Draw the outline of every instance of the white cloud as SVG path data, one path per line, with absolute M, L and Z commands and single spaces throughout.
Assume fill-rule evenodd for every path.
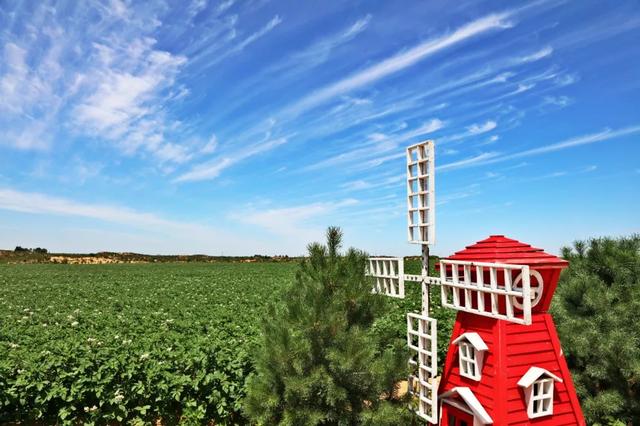
M 496 128 L 497 127 L 497 123 L 493 120 L 489 120 L 482 124 L 474 124 L 466 128 L 469 135 L 476 135 L 488 132 Z
M 351 76 L 329 85 L 312 93 L 288 108 L 288 112 L 297 113 L 304 111 L 328 100 L 403 70 L 444 49 L 494 29 L 507 28 L 512 25 L 506 21 L 508 14 L 492 14 L 466 24 L 450 34 L 429 40 L 369 67 Z
M 218 145 L 218 141 L 216 135 L 212 134 L 207 143 L 201 148 L 200 153 L 205 154 L 210 154 L 216 151 Z
M 553 53 L 553 47 L 547 46 L 529 55 L 524 56 L 517 59 L 517 63 L 525 63 L 534 62 L 549 56 Z
M 355 22 L 350 26 L 337 34 L 324 38 L 301 51 L 293 54 L 290 58 L 270 69 L 271 72 L 278 70 L 290 73 L 293 67 L 298 71 L 305 70 L 324 62 L 328 59 L 331 53 L 338 47 L 350 41 L 367 28 L 371 20 L 371 15 L 366 15 Z
M 395 140 L 399 141 L 405 141 L 417 137 L 432 133 L 445 127 L 445 122 L 439 119 L 435 118 L 428 121 L 416 129 L 403 133 L 400 137 Z
M 566 96 L 546 96 L 543 101 L 543 105 L 550 105 L 558 107 L 563 108 L 572 104 L 573 100 L 570 98 Z
M 464 168 L 474 165 L 485 164 L 492 159 L 496 158 L 499 153 L 491 152 L 483 153 L 473 157 L 449 163 L 436 167 L 436 171 L 442 171 L 455 169 Z
M 235 0 L 228 0 L 221 3 L 220 3 L 217 9 L 218 13 L 221 13 L 227 10 L 232 7 L 235 3 Z
M 562 87 L 570 85 L 575 83 L 579 80 L 579 76 L 576 74 L 563 74 L 554 78 L 554 82 L 557 86 Z
M 316 238 L 320 231 L 325 228 L 328 224 L 324 223 L 315 228 L 310 225 L 315 220 L 324 218 L 342 208 L 352 206 L 359 202 L 354 199 L 345 199 L 337 202 L 320 202 L 290 207 L 266 209 L 259 209 L 233 213 L 232 217 L 240 222 L 257 226 L 266 230 L 275 235 L 300 239 L 304 241 L 310 241 Z
M 225 156 L 221 156 L 211 161 L 194 166 L 191 170 L 177 177 L 173 182 L 185 182 L 207 180 L 214 179 L 219 176 L 222 171 L 243 160 L 264 152 L 266 152 L 287 142 L 287 138 L 278 138 L 262 142 Z
M 82 83 L 84 95 L 74 109 L 74 119 L 78 132 L 87 133 L 113 142 L 127 154 L 132 154 L 141 148 L 150 152 L 159 160 L 179 163 L 187 161 L 190 157 L 188 149 L 184 146 L 166 141 L 165 133 L 170 125 L 166 121 L 164 114 L 158 104 L 162 102 L 164 91 L 173 85 L 176 75 L 186 61 L 185 57 L 154 49 L 155 40 L 150 38 L 127 40 L 126 45 L 107 46 L 103 44 L 93 44 L 97 62 L 93 69 L 84 73 Z
M 173 228 L 188 229 L 197 229 L 197 226 L 186 223 L 177 222 L 168 220 L 151 213 L 141 212 L 124 207 L 99 204 L 86 204 L 62 198 L 39 193 L 17 191 L 10 188 L 0 188 L 0 209 L 9 210 L 26 213 L 47 214 L 82 217 L 115 223 L 146 228 L 152 228 L 166 226 Z
M 340 186 L 340 187 L 349 191 L 356 190 L 362 190 L 371 187 L 370 183 L 363 180 L 354 180 L 356 181 L 347 182 L 341 185 Z
M 491 164 L 554 152 L 567 149 L 595 143 L 640 133 L 640 125 L 636 125 L 616 130 L 607 129 L 601 132 L 580 136 L 556 143 L 542 146 L 510 154 L 500 155 L 493 153 L 486 153 L 467 159 L 453 163 L 449 163 L 438 167 L 438 170 L 446 170 Z
M 214 57 L 209 57 L 207 65 L 211 66 L 225 59 L 230 56 L 240 52 L 270 32 L 280 24 L 283 22 L 279 15 L 276 15 L 260 29 L 246 37 L 238 43 L 225 51 L 218 54 Z
M 72 230 L 66 228 L 41 230 L 36 223 L 33 229 L 18 229 L 12 226 L 4 227 L 0 236 L 0 244 L 16 244 L 16 242 L 31 241 L 34 246 L 45 246 L 53 250 L 60 249 L 71 251 L 83 250 L 88 251 L 114 250 L 172 254 L 183 253 L 202 253 L 234 255 L 252 255 L 256 253 L 276 253 L 291 249 L 300 250 L 304 245 L 292 240 L 287 250 L 274 243 L 272 239 L 263 241 L 256 239 L 251 233 L 236 234 L 204 224 L 170 219 L 151 213 L 117 205 L 85 203 L 40 193 L 19 191 L 11 188 L 0 187 L 0 209 L 23 213 L 76 218 Z M 95 224 L 83 225 L 77 218 L 99 221 Z M 70 232 L 75 232 L 73 239 L 66 238 Z M 110 223 L 107 228 L 102 227 L 101 222 Z

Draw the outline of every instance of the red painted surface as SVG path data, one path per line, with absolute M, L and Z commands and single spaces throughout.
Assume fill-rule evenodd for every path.
M 489 348 L 484 357 L 480 382 L 460 376 L 457 344 L 450 344 L 439 387 L 439 395 L 456 387 L 468 387 L 491 417 L 494 425 L 586 425 L 583 416 L 552 318 L 546 311 L 553 295 L 561 269 L 567 266 L 567 262 L 528 245 L 500 236 L 493 236 L 455 254 L 450 259 L 474 261 L 508 263 L 529 265 L 541 273 L 545 282 L 543 299 L 532 314 L 532 324 L 528 326 L 484 317 L 464 312 L 458 312 L 450 343 L 464 332 L 477 332 Z M 561 378 L 563 382 L 556 382 L 554 388 L 554 406 L 552 415 L 529 420 L 524 390 L 516 384 L 531 366 L 541 367 Z M 447 425 L 444 415 L 447 403 L 443 403 L 443 416 L 440 425 Z
M 443 404 L 443 411 L 441 423 L 447 426 L 473 426 L 473 416 L 470 414 L 448 404 Z

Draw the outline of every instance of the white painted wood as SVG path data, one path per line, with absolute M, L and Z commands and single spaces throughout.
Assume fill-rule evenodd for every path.
M 529 277 L 530 273 L 529 266 L 497 263 L 473 262 L 444 259 L 440 261 L 440 275 L 438 282 L 433 283 L 441 285 L 441 296 L 442 306 L 479 315 L 526 325 L 531 324 L 531 291 Z M 516 287 L 512 278 L 516 275 L 521 277 Z M 489 286 L 484 281 L 484 273 L 489 275 Z M 485 297 L 490 301 L 490 307 L 485 306 Z M 472 277 L 471 270 L 475 270 L 475 277 Z M 523 301 L 516 305 L 515 301 Z
M 518 382 L 518 385 L 524 388 L 525 399 L 527 403 L 527 416 L 532 419 L 547 416 L 553 414 L 554 398 L 554 382 L 562 382 L 562 379 L 545 369 L 533 365 Z
M 435 170 L 434 166 L 435 152 L 433 141 L 429 140 L 407 147 L 406 151 L 407 171 L 407 203 L 408 225 L 408 239 L 411 243 L 427 245 L 435 243 Z
M 519 380 L 517 384 L 522 387 L 529 387 L 537 380 L 542 376 L 546 376 L 558 382 L 564 382 L 561 378 L 545 369 L 537 366 L 532 366 Z
M 409 312 L 407 316 L 407 342 L 409 347 L 413 352 L 409 362 L 413 369 L 412 373 L 409 377 L 409 393 L 414 396 L 416 405 L 413 409 L 418 416 L 430 423 L 436 424 L 438 420 L 438 403 L 437 394 L 438 382 L 436 378 L 437 372 L 437 321 L 427 316 Z
M 479 334 L 475 332 L 467 332 L 462 334 L 451 343 L 458 346 L 459 355 L 458 358 L 460 375 L 477 381 L 481 380 L 485 352 L 488 351 L 488 347 Z
M 404 269 L 404 258 L 382 257 L 370 257 L 367 271 L 367 275 L 374 278 L 374 285 L 372 290 L 374 293 L 383 294 L 391 297 L 400 298 L 405 298 L 405 293 L 404 282 L 405 278 Z
M 480 423 L 484 425 L 489 424 L 493 424 L 493 420 L 484 408 L 472 391 L 467 387 L 453 387 L 450 391 L 443 393 L 440 397 L 445 403 L 455 402 L 451 397 L 458 395 L 473 413 L 474 417 L 480 421 Z

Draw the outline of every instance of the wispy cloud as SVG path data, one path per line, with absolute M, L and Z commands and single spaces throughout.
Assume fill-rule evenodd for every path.
M 549 56 L 553 53 L 553 47 L 547 46 L 531 54 L 527 55 L 517 58 L 517 63 L 527 63 L 534 62 Z
M 640 125 L 637 125 L 615 130 L 607 129 L 601 132 L 580 136 L 563 141 L 526 150 L 509 154 L 498 155 L 497 153 L 484 153 L 477 156 L 455 162 L 442 165 L 437 168 L 441 171 L 485 165 L 524 158 L 558 151 L 609 140 L 640 133 Z
M 391 57 L 349 77 L 331 84 L 312 93 L 290 107 L 287 111 L 298 113 L 313 107 L 338 95 L 343 94 L 371 83 L 405 69 L 432 55 L 437 52 L 489 31 L 497 29 L 509 28 L 512 24 L 507 21 L 509 14 L 492 14 L 466 24 L 450 34 L 426 41 L 404 52 Z
M 179 228 L 185 230 L 196 230 L 201 228 L 196 225 L 168 220 L 152 213 L 142 212 L 125 207 L 101 204 L 88 204 L 67 199 L 34 192 L 24 192 L 5 187 L 0 189 L 0 209 L 27 213 L 82 217 L 108 222 L 143 228 L 170 227 L 174 229 Z
M 486 164 L 497 157 L 499 153 L 493 152 L 489 152 L 487 153 L 483 153 L 473 157 L 445 164 L 437 167 L 436 169 L 439 171 L 443 171 L 456 169 L 469 167 L 475 165 Z
M 488 120 L 483 123 L 475 123 L 467 126 L 465 131 L 451 135 L 442 137 L 438 139 L 438 142 L 442 144 L 445 143 L 462 140 L 466 138 L 472 137 L 486 133 L 496 129 L 498 125 L 496 121 L 492 120 Z
M 175 178 L 173 182 L 186 182 L 208 180 L 214 179 L 219 176 L 222 171 L 243 160 L 264 152 L 274 149 L 276 147 L 286 143 L 287 138 L 278 138 L 265 141 L 235 152 L 225 156 L 221 156 L 211 161 L 194 166 L 191 170 Z
M 165 113 L 156 105 L 163 99 L 166 89 L 172 86 L 179 68 L 186 62 L 186 58 L 153 48 L 155 40 L 148 38 L 131 40 L 119 40 L 120 45 L 94 44 L 95 66 L 81 76 L 81 85 L 85 94 L 74 110 L 74 121 L 78 132 L 85 132 L 97 137 L 115 142 L 125 153 L 131 154 L 142 148 L 150 152 L 162 161 L 183 162 L 190 158 L 187 148 L 167 141 L 165 133 L 170 124 L 166 122 Z
M 362 169 L 380 165 L 389 160 L 397 157 L 397 153 L 398 149 L 402 143 L 433 133 L 445 127 L 446 123 L 439 119 L 435 118 L 426 121 L 421 125 L 411 130 L 395 135 L 387 135 L 380 133 L 372 133 L 369 137 L 369 141 L 362 143 L 356 148 L 350 150 L 318 161 L 312 164 L 305 166 L 304 170 L 309 171 L 344 164 L 348 164 L 353 169 Z M 395 152 L 390 157 L 389 152 Z
M 280 24 L 283 22 L 279 15 L 276 15 L 260 29 L 246 37 L 233 47 L 229 49 L 223 54 L 219 55 L 217 61 L 212 62 L 214 63 L 220 61 L 228 56 L 235 54 L 243 50 L 247 47 L 255 42 L 259 39 L 264 36 L 270 32 Z M 210 61 L 210 66 L 212 63 Z
M 330 36 L 324 38 L 304 49 L 293 54 L 286 60 L 269 69 L 270 72 L 279 71 L 284 71 L 290 73 L 293 69 L 297 72 L 316 66 L 326 61 L 334 50 L 352 40 L 359 34 L 366 30 L 371 20 L 372 15 L 366 15 L 356 21 L 344 30 Z
M 470 135 L 476 135 L 488 132 L 496 128 L 497 127 L 497 123 L 493 120 L 489 120 L 482 124 L 474 124 L 468 127 L 467 130 Z
M 257 226 L 273 234 L 281 236 L 307 240 L 312 240 L 318 236 L 321 231 L 327 224 L 321 224 L 315 229 L 311 224 L 319 218 L 322 218 L 341 209 L 354 205 L 359 202 L 355 199 L 350 198 L 335 202 L 321 202 L 289 207 L 251 210 L 233 213 L 231 217 L 240 222 Z

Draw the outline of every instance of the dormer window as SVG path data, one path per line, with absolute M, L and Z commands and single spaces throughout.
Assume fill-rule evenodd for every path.
M 462 334 L 456 339 L 452 343 L 458 345 L 459 370 L 461 376 L 478 381 L 481 379 L 481 373 L 485 351 L 489 349 L 478 333 L 474 332 L 468 332 Z
M 554 388 L 554 382 L 563 382 L 559 377 L 542 368 L 536 367 L 531 367 L 523 377 L 518 381 L 518 385 L 524 388 L 525 397 L 527 405 L 527 414 L 530 419 L 547 416 L 553 414 Z

